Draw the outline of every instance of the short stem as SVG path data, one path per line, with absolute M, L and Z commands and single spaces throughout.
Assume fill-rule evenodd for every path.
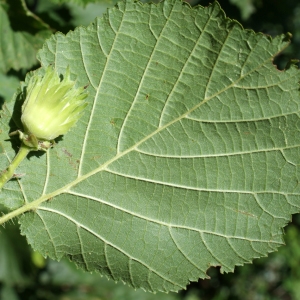
M 14 174 L 16 169 L 19 165 L 26 157 L 32 148 L 28 147 L 22 143 L 22 144 L 17 154 L 11 163 L 9 167 L 5 170 L 4 170 L 0 176 L 0 191 L 4 185 L 12 178 Z

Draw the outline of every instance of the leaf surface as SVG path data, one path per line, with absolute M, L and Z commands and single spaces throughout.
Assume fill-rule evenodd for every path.
M 25 203 L 36 201 L 38 208 L 20 217 L 21 229 L 34 249 L 57 260 L 66 255 L 83 269 L 90 271 L 96 270 L 117 281 L 122 280 L 134 287 L 154 291 L 176 291 L 183 288 L 191 281 L 207 277 L 206 272 L 210 266 L 221 266 L 221 272 L 233 271 L 236 265 L 242 265 L 277 249 L 282 243 L 282 229 L 290 220 L 291 214 L 299 211 L 299 96 L 299 72 L 293 64 L 288 70 L 280 71 L 272 64 L 273 58 L 288 45 L 288 36 L 280 36 L 275 39 L 243 29 L 238 23 L 227 19 L 217 3 L 206 8 L 198 7 L 193 9 L 179 1 L 170 0 L 157 4 L 144 5 L 130 1 L 120 3 L 86 28 L 80 27 L 66 35 L 57 34 L 47 41 L 39 55 L 42 65 L 54 64 L 59 73 L 63 73 L 68 65 L 79 86 L 89 84 L 89 103 L 84 116 L 75 128 L 61 139 L 56 146 L 44 155 L 32 156 L 22 164 L 21 170 L 27 170 L 23 179 L 8 182 L 1 195 L 17 195 Z

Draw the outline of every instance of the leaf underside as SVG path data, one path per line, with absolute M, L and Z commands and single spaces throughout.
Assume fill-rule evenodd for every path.
M 0 196 L 8 207 L 16 207 L 40 198 L 41 204 L 35 211 L 26 213 L 20 218 L 21 230 L 33 248 L 54 259 L 67 256 L 83 269 L 100 272 L 117 281 L 121 280 L 134 287 L 152 291 L 176 291 L 183 288 L 191 281 L 207 277 L 206 272 L 210 266 L 221 266 L 221 272 L 233 272 L 235 265 L 242 265 L 277 249 L 282 243 L 282 229 L 290 220 L 291 214 L 299 211 L 299 167 L 298 163 L 300 139 L 299 130 L 299 72 L 293 64 L 288 70 L 278 71 L 272 62 L 274 57 L 288 45 L 288 37 L 280 36 L 275 39 L 243 29 L 239 23 L 226 19 L 217 2 L 206 8 L 201 7 L 191 8 L 186 4 L 175 0 L 168 0 L 157 5 L 136 3 L 132 1 L 121 2 L 101 18 L 96 19 L 88 28 L 80 27 L 66 35 L 60 34 L 52 35 L 38 55 L 43 67 L 53 64 L 59 73 L 64 73 L 68 65 L 79 85 L 89 85 L 89 103 L 84 116 L 75 128 L 61 139 L 55 147 L 43 155 L 32 156 L 20 166 L 20 172 L 26 172 L 26 176 L 8 183 Z M 2 154 L 11 160 L 15 151 L 9 150 L 10 143 Z

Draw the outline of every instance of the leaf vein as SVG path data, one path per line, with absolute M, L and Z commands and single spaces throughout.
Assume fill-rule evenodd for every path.
M 216 232 L 201 229 L 193 227 L 169 223 L 142 215 L 129 210 L 106 201 L 89 195 L 82 194 L 72 191 L 68 191 L 68 193 L 77 196 L 84 198 L 89 200 L 96 201 L 103 204 L 121 211 L 138 218 L 157 224 L 168 227 L 184 229 L 194 231 L 200 233 L 205 233 L 214 235 L 226 238 L 238 239 L 250 241 L 269 243 L 270 241 L 265 240 L 251 239 L 240 236 L 232 236 L 226 235 Z M 37 209 L 45 209 L 45 208 L 46 207 L 40 207 Z M 48 208 L 46 208 L 46 210 L 48 210 Z
M 218 55 L 215 61 L 211 70 L 210 77 L 209 75 L 209 80 L 207 82 L 206 89 L 204 93 L 204 98 L 209 98 L 207 97 L 209 86 L 210 88 L 210 82 L 212 82 L 212 78 L 216 69 L 217 63 L 218 65 L 218 60 L 219 60 L 222 53 L 223 48 L 224 48 L 229 37 L 231 32 L 232 32 L 233 28 L 233 26 L 230 31 L 227 32 L 227 34 L 226 38 L 222 44 L 222 45 L 218 53 Z
M 140 150 L 138 147 L 136 150 L 138 153 L 146 155 L 155 157 L 168 158 L 188 159 L 201 158 L 222 157 L 232 156 L 250 154 L 265 152 L 270 152 L 288 150 L 286 149 L 296 148 L 300 147 L 300 144 L 292 147 L 288 146 L 284 147 L 259 149 L 255 150 L 230 152 L 227 152 L 215 154 L 209 154 L 189 155 L 182 155 L 170 154 L 168 155 L 156 153 L 151 153 L 147 151 L 143 150 Z
M 222 261 L 213 254 L 213 252 L 208 245 L 204 237 L 203 233 L 200 233 L 201 238 L 203 242 L 206 247 L 207 250 L 214 259 L 219 262 L 221 267 L 224 266 L 229 269 L 231 269 L 231 268 L 223 263 L 222 262 Z
M 37 210 L 36 213 L 38 215 L 42 222 L 44 226 L 45 230 L 46 231 L 49 238 L 53 247 L 53 250 L 55 254 L 55 257 L 58 259 L 59 258 L 57 254 L 57 252 L 54 241 L 51 234 L 50 233 L 50 232 L 47 225 L 46 224 L 45 220 L 43 218 L 39 213 Z
M 163 117 L 164 115 L 169 102 L 176 88 L 179 83 L 183 73 L 188 64 L 189 59 L 190 60 L 194 53 L 199 43 L 203 36 L 203 33 L 208 25 L 211 19 L 211 16 L 207 21 L 203 29 L 202 29 L 197 26 L 200 32 L 198 39 L 196 40 L 193 48 L 189 55 L 186 59 L 185 63 L 180 73 L 167 98 L 165 102 L 165 104 L 162 110 L 162 111 L 159 123 L 159 127 L 162 127 L 163 125 Z
M 73 218 L 66 214 L 51 208 L 45 207 L 39 207 L 39 210 L 47 211 L 53 213 L 57 214 L 65 218 L 75 224 L 76 226 L 80 226 L 80 227 L 93 235 L 97 238 L 101 240 L 106 244 L 115 249 L 129 258 L 139 263 L 158 276 L 164 280 L 172 284 L 181 288 L 185 287 L 181 285 L 180 284 L 173 281 L 148 265 L 140 259 L 134 257 L 116 245 L 110 242 L 104 238 L 96 232 L 91 229 L 83 224 L 77 221 Z
M 176 241 L 176 240 L 172 233 L 171 227 L 168 227 L 168 228 L 171 238 L 179 251 L 185 258 L 188 261 L 197 269 L 203 273 L 206 274 L 206 270 L 203 270 L 194 263 L 191 259 L 192 258 L 189 258 L 187 254 L 184 253 L 184 252 Z
M 43 190 L 42 195 L 45 195 L 46 193 L 47 188 L 49 180 L 50 172 L 50 156 L 48 150 L 46 153 L 46 174 L 45 179 L 44 186 Z
M 88 80 L 89 82 L 94 89 L 97 90 L 97 89 L 93 84 L 93 80 L 92 82 L 91 77 L 90 75 L 87 67 L 86 64 L 85 60 L 84 55 L 85 52 L 83 51 L 82 44 L 83 44 L 82 41 L 82 30 L 80 30 L 79 33 L 79 43 L 81 58 L 83 65 L 86 76 L 87 74 Z
M 145 79 L 146 73 L 147 73 L 151 63 L 152 63 L 152 59 L 155 52 L 158 44 L 160 40 L 162 37 L 163 32 L 168 24 L 169 18 L 167 22 L 166 21 L 163 28 L 158 38 L 157 38 L 152 50 L 147 64 L 145 68 L 139 83 L 135 96 L 129 109 L 127 112 L 121 127 L 119 133 L 117 144 L 117 153 L 120 153 L 121 151 L 121 140 L 123 132 L 129 117 L 130 117 L 130 113 L 131 113 L 137 101 L 138 97 L 139 94 Z
M 88 263 L 87 263 L 84 250 L 83 247 L 83 243 L 81 237 L 80 231 L 80 227 L 78 226 L 76 226 L 76 230 L 80 244 L 81 252 L 81 256 L 85 265 L 86 272 L 87 271 L 89 271 Z
M 82 147 L 82 151 L 79 164 L 78 167 L 78 179 L 82 174 L 82 169 L 84 160 L 84 156 L 87 145 L 89 134 L 94 115 L 96 109 L 97 99 L 100 92 L 100 88 L 102 84 L 102 82 L 105 72 L 106 71 L 109 59 L 109 57 L 111 53 L 117 38 L 118 34 L 116 33 L 114 37 L 114 40 L 108 56 L 107 57 L 103 71 L 98 87 L 96 91 L 96 94 L 94 99 L 92 108 L 90 113 L 90 117 L 86 129 L 85 135 Z M 123 19 L 124 15 L 124 13 L 122 17 Z M 102 46 L 99 43 L 100 47 Z M 120 25 L 122 23 L 121 21 Z
M 112 271 L 112 269 L 110 265 L 110 263 L 108 259 L 108 251 L 107 247 L 108 245 L 105 241 L 104 244 L 104 254 L 108 270 L 110 274 L 110 275 L 115 282 L 116 280 L 116 279 Z

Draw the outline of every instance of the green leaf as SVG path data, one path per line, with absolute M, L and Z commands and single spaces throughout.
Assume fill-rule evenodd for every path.
M 255 7 L 253 3 L 253 0 L 230 0 L 230 3 L 237 6 L 239 9 L 241 14 L 241 18 L 244 20 L 250 19 L 248 18 L 256 11 Z
M 24 256 L 28 255 L 29 249 L 27 245 L 24 237 L 21 237 L 17 226 L 9 224 L 5 225 L 5 230 L 1 227 L 0 236 L 0 266 L 1 264 L 0 273 L 0 282 L 9 286 L 17 284 L 21 285 L 25 285 L 29 280 L 30 276 L 28 271 L 28 266 L 24 267 L 25 263 L 23 262 L 25 261 Z M 18 242 L 18 247 L 14 247 L 17 240 Z M 9 298 L 0 298 L 3 299 L 11 299 Z
M 59 260 L 65 255 L 86 271 L 95 270 L 117 281 L 123 281 L 134 287 L 152 291 L 176 291 L 185 287 L 189 282 L 207 277 L 206 272 L 210 266 L 221 266 L 221 272 L 232 272 L 235 266 L 251 262 L 255 258 L 265 256 L 283 244 L 282 229 L 290 220 L 292 213 L 299 212 L 299 155 L 300 151 L 299 118 L 299 72 L 293 64 L 288 70 L 278 71 L 272 62 L 274 57 L 288 45 L 289 35 L 272 38 L 243 29 L 239 23 L 226 19 L 217 2 L 207 8 L 199 7 L 193 8 L 177 0 L 169 0 L 155 5 L 145 5 L 132 1 L 123 2 L 86 28 L 80 27 L 66 35 L 58 33 L 48 40 L 39 54 L 43 67 L 53 63 L 58 72 L 63 74 L 68 65 L 79 86 L 89 85 L 89 104 L 77 126 L 59 140 L 56 146 L 44 155 L 32 155 L 19 169 L 27 175 L 7 184 L 0 195 L 5 205 L 16 205 L 16 200 L 23 201 L 24 205 L 11 216 L 24 213 L 20 218 L 21 230 L 33 247 L 44 255 Z M 4 155 L 11 160 L 13 156 L 8 142 L 3 141 Z
M 11 286 L 4 285 L 0 291 L 1 300 L 2 299 L 19 300 L 18 296 L 16 292 Z
M 71 22 L 74 27 L 81 25 L 85 26 L 90 24 L 95 18 L 100 16 L 105 12 L 107 11 L 107 8 L 112 6 L 114 2 L 101 2 L 99 3 L 91 3 L 87 5 L 84 7 L 73 4 L 68 4 L 68 8 L 72 16 L 72 20 Z
M 13 75 L 8 75 L 0 73 L 0 99 L 1 97 L 5 100 L 10 100 L 11 96 L 12 97 L 16 90 L 19 86 L 19 80 L 17 76 Z
M 42 45 L 46 38 L 50 37 L 50 31 L 47 29 L 40 30 L 33 34 L 25 31 L 14 31 L 11 27 L 11 25 L 7 14 L 3 7 L 0 4 L 0 22 L 1 20 L 0 29 L 0 72 L 4 73 L 11 69 L 18 70 L 22 68 L 30 68 L 37 63 L 36 56 L 37 51 Z

